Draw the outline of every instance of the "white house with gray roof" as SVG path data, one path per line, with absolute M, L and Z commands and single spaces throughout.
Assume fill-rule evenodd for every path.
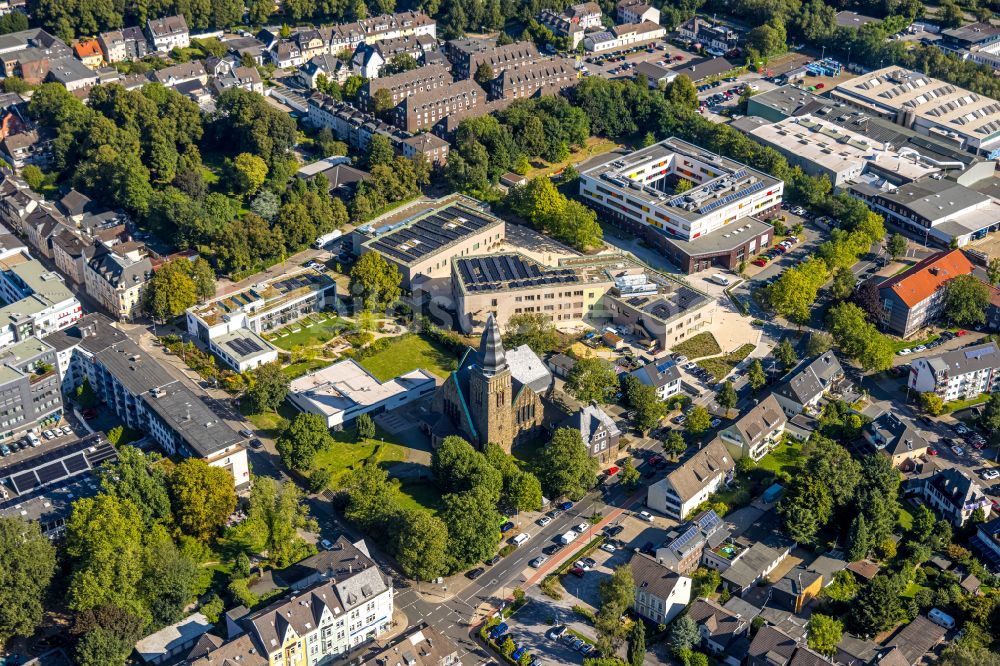
M 675 573 L 652 557 L 642 553 L 635 553 L 630 562 L 632 569 L 635 586 L 633 609 L 637 614 L 648 619 L 655 624 L 668 624 L 689 604 L 691 593 L 691 579 Z
M 602 463 L 607 463 L 616 459 L 618 455 L 621 431 L 612 418 L 598 406 L 592 403 L 584 406 L 575 414 L 569 417 L 563 425 L 579 430 L 584 444 L 590 456 L 596 458 Z
M 725 483 L 731 479 L 735 464 L 733 457 L 721 440 L 717 438 L 710 442 L 685 462 L 662 479 L 648 487 L 646 504 L 650 508 L 678 520 L 683 518 Z
M 746 414 L 718 434 L 736 458 L 747 456 L 756 462 L 773 449 L 780 442 L 787 420 L 777 399 L 772 394 L 761 401 Z
M 796 370 L 792 376 L 777 387 L 772 393 L 788 418 L 803 413 L 814 413 L 821 398 L 844 374 L 842 367 L 833 352 L 828 351 Z
M 1000 380 L 1000 349 L 994 341 L 985 344 L 954 350 L 936 356 L 916 359 L 912 362 L 908 383 L 910 389 L 920 392 L 934 392 L 946 401 L 961 400 L 974 398 L 983 393 L 991 393 L 995 391 Z
M 655 389 L 660 400 L 666 400 L 680 392 L 681 388 L 681 375 L 677 363 L 668 357 L 647 364 L 636 370 L 632 371 L 631 375 L 637 378 L 641 383 L 651 386 Z

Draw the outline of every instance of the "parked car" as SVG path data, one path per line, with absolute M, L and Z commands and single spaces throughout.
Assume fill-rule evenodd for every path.
M 585 573 L 583 569 L 578 567 L 574 567 L 569 570 L 569 573 L 579 578 L 583 577 Z
M 905 348 L 898 351 L 896 355 L 903 356 L 909 355 L 913 353 L 913 350 L 909 348 Z
M 471 570 L 466 573 L 466 577 L 470 580 L 475 580 L 485 572 L 485 567 L 478 567 Z
M 643 510 L 638 513 L 637 516 L 644 521 L 652 523 L 654 520 L 653 516 L 647 511 Z
M 543 516 L 536 521 L 539 526 L 544 527 L 551 523 L 552 519 L 547 516 Z
M 981 475 L 984 480 L 992 480 L 1000 478 L 1000 471 L 993 469 L 990 469 L 983 471 Z
M 599 548 L 604 551 L 609 553 L 613 553 L 616 551 L 616 547 L 609 541 L 605 541 Z
M 562 511 L 567 511 L 572 508 L 573 504 L 573 503 L 569 501 L 565 501 L 558 505 L 558 508 Z
M 548 557 L 544 555 L 541 555 L 534 558 L 529 562 L 529 566 L 537 569 L 541 567 L 548 559 Z
M 960 455 L 958 456 L 964 455 L 965 451 L 963 448 L 957 445 L 953 445 L 950 450 L 956 455 Z
M 574 531 L 580 534 L 582 534 L 586 532 L 590 529 L 590 525 L 587 523 L 580 523 L 573 528 Z
M 721 419 L 717 418 L 711 418 L 710 423 L 711 427 L 717 427 L 722 424 L 721 423 Z
M 515 649 L 511 656 L 514 661 L 518 662 L 525 653 L 526 652 L 526 648 L 522 646 Z
M 486 566 L 487 565 L 492 566 L 499 562 L 502 558 L 498 553 L 497 555 L 495 555 L 491 558 L 485 561 Z
M 547 555 L 550 556 L 560 551 L 564 548 L 564 545 L 557 543 L 555 543 L 545 547 L 542 552 Z
M 515 528 L 515 524 L 511 521 L 507 521 L 501 526 L 500 530 L 502 534 L 510 531 Z
M 559 625 L 549 629 L 546 633 L 546 636 L 550 639 L 556 639 L 565 634 L 566 630 L 566 625 Z
M 621 525 L 608 526 L 610 527 L 605 528 L 604 532 L 607 536 L 611 537 L 615 537 L 623 531 L 624 527 Z

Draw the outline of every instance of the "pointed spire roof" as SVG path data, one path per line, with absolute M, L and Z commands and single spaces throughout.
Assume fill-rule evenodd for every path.
M 499 327 L 492 312 L 487 321 L 482 337 L 479 351 L 480 355 L 480 364 L 483 371 L 487 376 L 495 375 L 507 368 L 506 360 L 501 338 Z

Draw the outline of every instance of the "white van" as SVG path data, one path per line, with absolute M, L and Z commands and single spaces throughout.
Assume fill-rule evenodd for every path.
M 579 535 L 577 532 L 571 530 L 561 535 L 558 540 L 561 545 L 567 545 L 571 543 L 576 540 Z
M 940 626 L 949 630 L 954 629 L 956 625 L 954 618 L 947 614 L 937 608 L 932 608 L 928 613 L 928 617 L 931 621 Z
M 517 546 L 519 546 L 526 542 L 530 538 L 528 533 L 520 533 L 512 539 L 512 543 Z
M 716 284 L 726 287 L 730 285 L 731 281 L 728 277 L 718 273 L 713 275 L 708 279 Z

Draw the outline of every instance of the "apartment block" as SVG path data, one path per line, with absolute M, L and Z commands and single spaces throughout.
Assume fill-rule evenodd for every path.
M 346 24 L 335 25 L 330 29 L 321 29 L 321 34 L 328 30 L 330 53 L 337 54 L 343 51 L 354 51 L 360 43 L 372 44 L 380 41 L 410 36 L 429 36 L 436 39 L 436 22 L 424 12 L 417 10 L 377 16 Z
M 522 99 L 547 94 L 555 94 L 576 84 L 578 80 L 578 73 L 572 60 L 562 57 L 542 60 L 506 69 L 489 84 L 490 99 Z
M 244 666 L 314 666 L 345 658 L 353 650 L 367 644 L 391 628 L 394 603 L 394 592 L 391 579 L 383 575 L 371 557 L 363 540 L 353 544 L 342 537 L 332 547 L 336 561 L 329 566 L 329 576 L 313 587 L 295 591 L 265 608 L 233 621 L 227 619 L 227 640 L 218 639 L 201 651 L 191 655 L 186 663 L 192 666 L 211 666 L 217 664 L 240 664 Z M 437 661 L 426 662 L 426 666 L 448 666 L 458 661 L 447 659 L 455 653 L 450 649 Z M 410 659 L 393 651 L 393 659 L 416 666 L 416 657 Z M 407 636 L 416 650 L 422 641 L 411 634 Z
M 662 479 L 648 487 L 646 505 L 676 520 L 684 519 L 690 512 L 731 479 L 736 463 L 725 444 L 717 437 L 706 445 L 685 462 Z
M 656 22 L 645 20 L 637 22 L 624 23 L 613 27 L 609 30 L 591 33 L 585 36 L 583 42 L 584 48 L 590 52 L 599 53 L 621 49 L 662 39 L 666 35 L 666 30 Z
M 532 42 L 517 42 L 497 47 L 492 40 L 462 39 L 449 42 L 447 46 L 448 56 L 452 63 L 456 78 L 460 80 L 473 78 L 481 66 L 489 66 L 495 77 L 507 68 L 537 61 L 542 57 Z
M 985 344 L 954 350 L 935 356 L 915 359 L 911 364 L 908 383 L 910 389 L 920 392 L 933 392 L 946 401 L 974 399 L 982 394 L 990 394 L 1000 388 L 1000 349 L 994 341 Z
M 375 111 L 374 95 L 381 90 L 387 90 L 391 97 L 393 107 L 397 106 L 407 97 L 447 87 L 453 82 L 449 67 L 443 64 L 433 64 L 390 76 L 375 78 L 365 82 L 359 92 L 358 97 L 359 106 L 364 110 L 371 113 Z
M 87 264 L 84 274 L 86 292 L 93 298 L 98 301 L 107 312 L 118 320 L 128 320 L 137 315 L 142 306 L 142 294 L 153 272 L 152 265 L 145 247 L 142 243 L 129 242 L 117 244 L 99 243 Z
M 4 347 L 0 352 L 0 421 L 0 442 L 8 441 L 18 436 L 27 429 L 56 423 L 62 418 L 62 405 L 59 376 L 56 372 L 56 353 L 52 346 L 37 338 L 29 338 L 15 344 Z
M 974 266 L 962 250 L 956 249 L 931 255 L 900 274 L 890 277 L 879 284 L 879 298 L 882 303 L 881 324 L 884 329 L 902 337 L 909 337 L 938 318 L 944 307 L 947 282 L 957 276 L 972 274 Z
M 81 305 L 59 275 L 31 257 L 23 247 L 0 256 L 0 298 L 5 304 L 0 309 L 0 348 L 12 345 L 64 329 L 72 325 L 82 317 Z
M 168 455 L 203 459 L 210 465 L 225 469 L 231 473 L 238 488 L 246 487 L 250 481 L 244 438 L 207 407 L 203 398 L 176 379 L 154 359 L 113 326 L 113 322 L 102 314 L 89 314 L 71 327 L 47 336 L 43 340 L 55 350 L 56 366 L 63 393 L 70 393 L 87 380 L 101 401 L 128 426 L 149 435 Z
M 169 51 L 175 48 L 188 48 L 190 44 L 190 34 L 184 15 L 176 15 L 147 20 L 147 34 L 155 51 Z
M 450 116 L 465 116 L 480 113 L 486 113 L 486 95 L 481 87 L 472 80 L 462 80 L 436 89 L 428 90 L 405 97 L 396 108 L 394 121 L 396 126 L 403 130 L 413 133 L 433 127 Z

